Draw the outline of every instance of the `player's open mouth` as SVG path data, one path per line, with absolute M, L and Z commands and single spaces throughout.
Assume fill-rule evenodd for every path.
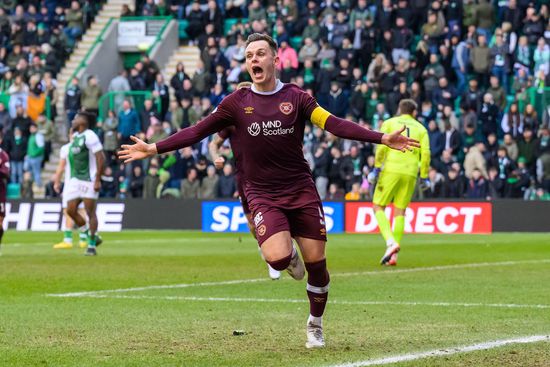
M 252 72 L 255 77 L 259 77 L 263 74 L 263 70 L 262 68 L 258 66 L 254 66 L 253 68 L 252 66 Z

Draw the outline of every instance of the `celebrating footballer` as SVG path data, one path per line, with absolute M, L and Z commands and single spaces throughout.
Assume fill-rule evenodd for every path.
M 322 318 L 327 301 L 330 279 L 325 256 L 326 232 L 323 208 L 312 177 L 312 173 L 303 155 L 302 144 L 304 129 L 307 121 L 341 138 L 386 145 L 390 148 L 404 152 L 420 146 L 419 142 L 402 134 L 406 130 L 404 126 L 392 132 L 382 133 L 366 129 L 353 122 L 334 116 L 319 106 L 314 98 L 293 84 L 285 84 L 276 78 L 276 70 L 280 63 L 277 53 L 277 44 L 270 36 L 254 33 L 248 37 L 245 50 L 246 68 L 253 81 L 252 87 L 239 89 L 224 98 L 215 111 L 198 123 L 154 144 L 149 144 L 132 136 L 133 145 L 123 145 L 118 156 L 126 163 L 189 146 L 227 127 L 233 127 L 231 136 L 232 144 L 238 147 L 244 194 L 249 204 L 255 226 L 256 237 L 264 258 L 273 269 L 281 271 L 287 269 L 293 278 L 301 280 L 307 270 L 307 283 L 306 288 L 310 306 L 310 314 L 306 324 L 307 348 L 325 347 Z M 296 239 L 303 259 L 303 263 L 291 239 Z

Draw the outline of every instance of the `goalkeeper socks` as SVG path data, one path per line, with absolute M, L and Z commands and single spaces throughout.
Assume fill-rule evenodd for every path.
M 375 216 L 377 220 L 380 231 L 387 245 L 390 245 L 396 242 L 394 238 L 391 230 L 390 223 L 388 219 L 385 214 L 384 210 L 377 210 L 379 211 L 375 211 Z
M 73 241 L 72 235 L 72 231 L 68 230 L 65 230 L 64 233 L 64 237 L 63 242 L 68 243 L 72 243 Z
M 328 294 L 330 278 L 326 265 L 326 258 L 320 261 L 311 263 L 305 263 L 305 267 L 308 273 L 307 285 L 306 288 L 310 306 L 310 316 L 317 318 L 322 318 L 328 298 Z
M 400 243 L 404 233 L 405 221 L 404 216 L 400 215 L 401 216 L 395 216 L 394 219 L 394 232 L 393 232 L 395 240 L 399 245 Z

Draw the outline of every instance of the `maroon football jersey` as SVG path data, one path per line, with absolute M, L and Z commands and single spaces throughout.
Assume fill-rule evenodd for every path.
M 9 157 L 7 153 L 4 150 L 0 149 L 0 202 L 6 202 L 7 185 L 9 177 L 10 172 L 10 168 Z
M 161 154 L 194 144 L 205 137 L 229 127 L 234 129 L 231 133 L 231 140 L 233 147 L 237 147 L 237 160 L 244 179 L 245 194 L 250 201 L 265 202 L 288 208 L 297 208 L 318 198 L 310 169 L 304 157 L 302 143 L 305 124 L 310 117 L 314 109 L 318 107 L 316 100 L 293 84 L 284 84 L 279 81 L 274 91 L 265 93 L 254 91 L 254 87 L 240 89 L 227 96 L 213 113 L 194 125 L 156 143 L 157 152 Z M 359 127 L 357 124 L 330 116 L 327 120 L 325 126 L 328 131 L 343 138 L 380 143 L 383 134 Z
M 246 195 L 260 196 L 268 200 L 284 201 L 293 193 L 307 187 L 314 189 L 312 174 L 303 153 L 303 136 L 305 124 L 317 104 L 314 99 L 295 85 L 285 83 L 280 90 L 272 94 L 261 94 L 248 88 L 239 90 L 223 100 L 214 114 L 220 114 L 221 118 L 233 121 L 235 128 L 231 135 L 231 142 L 239 167 L 240 178 L 244 181 Z
M 267 200 L 278 201 L 286 201 L 290 195 L 307 187 L 315 190 L 311 172 L 303 154 L 302 143 L 305 124 L 314 109 L 318 106 L 315 99 L 293 84 L 279 83 L 275 91 L 268 93 L 254 92 L 252 88 L 242 88 L 225 97 L 212 114 L 190 129 L 185 129 L 157 143 L 157 150 L 160 154 L 192 144 L 203 136 L 212 134 L 230 126 L 235 127 L 231 134 L 232 149 L 237 149 L 236 156 L 241 177 L 244 181 L 246 195 L 261 196 Z M 295 207 L 299 207 L 301 203 L 293 203 Z

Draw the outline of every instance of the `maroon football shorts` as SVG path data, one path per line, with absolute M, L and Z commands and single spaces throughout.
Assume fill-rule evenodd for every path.
M 4 198 L 4 201 L 0 201 L 0 217 L 5 217 L 6 215 L 6 202 Z
M 301 237 L 324 241 L 326 242 L 326 229 L 322 205 L 320 201 L 312 202 L 301 207 L 293 209 L 285 209 L 264 203 L 254 205 L 253 214 L 253 218 L 256 229 L 256 237 L 260 246 L 263 242 L 276 233 L 283 231 L 289 231 L 292 237 Z

